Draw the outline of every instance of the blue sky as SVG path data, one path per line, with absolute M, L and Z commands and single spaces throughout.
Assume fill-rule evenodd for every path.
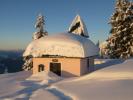
M 98 40 L 103 41 L 108 38 L 110 28 L 111 28 L 108 22 L 114 10 L 114 8 L 115 0 L 0 0 L 0 50 L 21 49 L 25 49 L 28 44 L 32 39 L 33 32 L 35 32 L 34 23 L 35 25 L 36 18 L 39 13 L 41 13 L 45 16 L 46 24 L 46 29 L 49 33 L 50 34 L 54 34 L 67 31 L 71 22 L 76 15 L 79 14 L 84 21 L 87 27 L 90 37 L 90 39 L 96 43 Z

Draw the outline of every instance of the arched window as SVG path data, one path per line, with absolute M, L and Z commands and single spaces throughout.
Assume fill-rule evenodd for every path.
M 45 65 L 42 64 L 38 65 L 38 72 L 44 71 L 44 66 Z

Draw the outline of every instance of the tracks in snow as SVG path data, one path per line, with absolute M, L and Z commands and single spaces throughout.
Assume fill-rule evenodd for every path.
M 58 97 L 60 100 L 73 100 L 72 97 L 69 96 L 56 88 L 46 88 L 46 90 Z

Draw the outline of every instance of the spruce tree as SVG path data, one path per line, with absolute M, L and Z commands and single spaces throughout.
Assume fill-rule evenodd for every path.
M 116 3 L 115 11 L 112 16 L 110 20 L 110 22 L 112 29 L 110 31 L 110 35 L 107 41 L 108 43 L 107 48 L 107 52 L 110 58 L 128 58 L 132 56 L 133 56 L 133 2 L 129 2 L 128 0 L 117 0 Z

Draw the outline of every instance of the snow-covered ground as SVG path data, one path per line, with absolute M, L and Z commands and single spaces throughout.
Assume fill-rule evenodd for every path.
M 38 74 L 34 75 L 29 71 L 30 72 L 26 71 L 28 72 L 21 72 L 10 74 L 6 74 L 0 75 L 0 100 L 42 100 L 44 98 L 49 97 L 48 100 L 56 100 L 56 98 L 59 98 L 55 96 L 51 93 L 44 89 L 47 87 L 51 84 L 51 83 L 56 82 L 62 79 L 63 78 L 61 78 L 54 74 L 50 72 L 46 73 L 48 72 L 42 72 Z M 40 96 L 41 94 L 41 98 Z
M 96 71 L 81 77 L 77 77 L 65 79 L 61 78 L 50 72 L 46 73 L 47 72 L 42 72 L 36 75 L 32 75 L 31 72 L 21 72 L 10 74 L 6 74 L 0 75 L 0 100 L 132 100 L 133 96 L 133 59 L 130 59 L 125 61 L 121 60 L 96 60 L 97 62 L 95 67 Z

